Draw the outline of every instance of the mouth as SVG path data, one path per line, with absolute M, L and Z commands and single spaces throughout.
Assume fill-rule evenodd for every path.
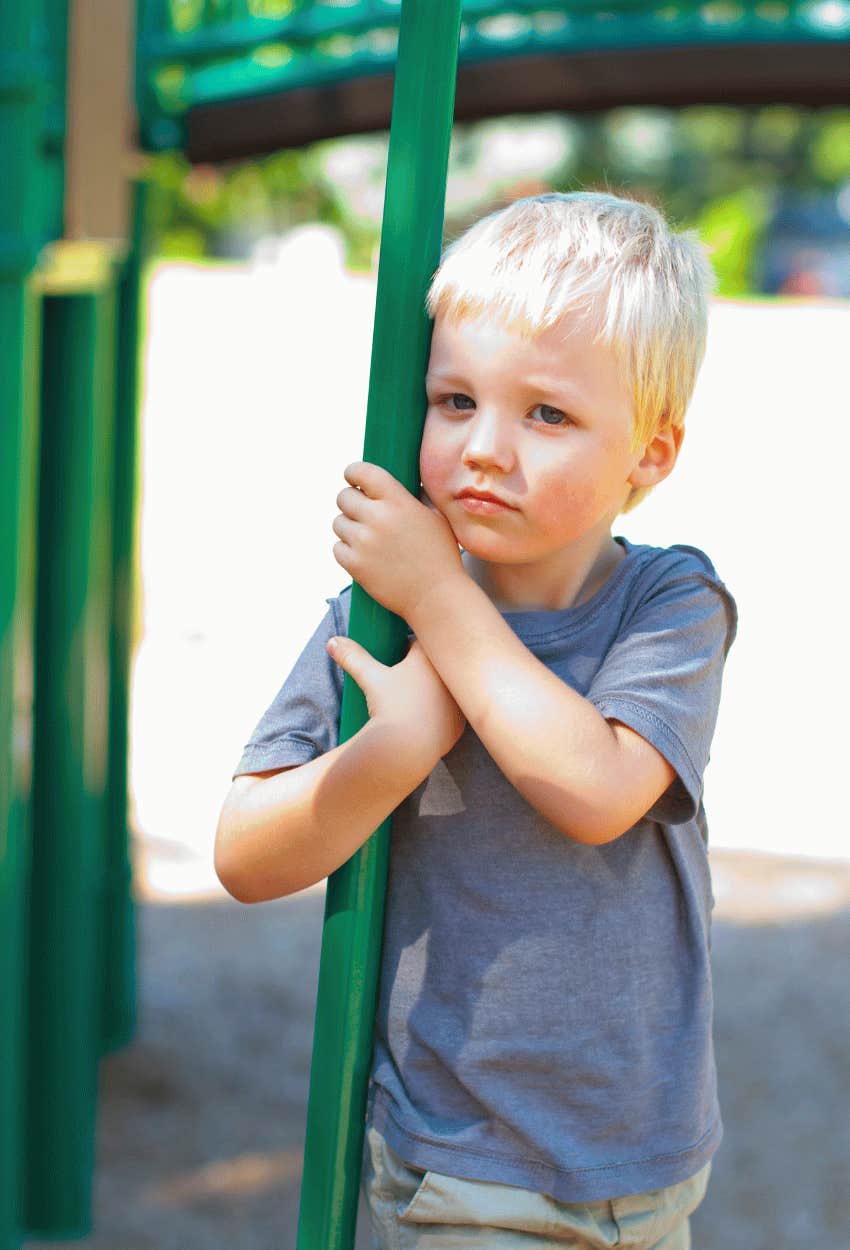
M 505 511 L 516 510 L 510 504 L 489 492 L 481 492 L 468 489 L 459 493 L 456 498 L 466 511 L 474 514 L 485 515 L 490 515 Z

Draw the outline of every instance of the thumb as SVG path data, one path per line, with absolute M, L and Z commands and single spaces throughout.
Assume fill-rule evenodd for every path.
M 332 658 L 362 686 L 361 676 L 365 676 L 370 668 L 377 663 L 373 656 L 361 645 L 348 636 L 335 636 L 328 640 L 327 648 Z

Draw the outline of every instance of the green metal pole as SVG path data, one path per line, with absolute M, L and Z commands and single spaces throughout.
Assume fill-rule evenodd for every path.
M 29 806 L 32 742 L 35 485 L 37 446 L 36 379 L 38 366 L 38 306 L 27 284 L 42 242 L 43 212 L 40 146 L 46 65 L 37 48 L 38 4 L 0 4 L 0 150 L 3 154 L 3 177 L 0 183 L 0 1250 L 18 1250 L 23 1232 L 22 1210 L 25 1070 L 26 903 L 30 872 Z
M 61 239 L 65 232 L 64 209 L 65 181 L 65 145 L 67 121 L 66 99 L 67 77 L 69 10 L 70 0 L 41 0 L 44 13 L 43 37 L 50 66 L 48 88 L 43 119 L 42 152 L 46 188 L 47 240 Z
M 363 458 L 387 469 L 412 493 L 419 494 L 418 458 L 425 412 L 424 379 L 431 328 L 424 310 L 425 293 L 440 256 L 447 166 L 453 116 L 461 0 L 403 0 L 390 136 L 370 380 Z M 380 963 L 390 828 L 389 818 L 357 853 L 328 879 L 314 1036 L 297 1250 L 349 1250 L 354 1245 L 366 1101 Z M 349 634 L 388 666 L 404 658 L 406 622 L 376 603 L 356 582 L 353 589 Z M 369 720 L 361 689 L 345 674 L 339 740 L 348 740 Z
M 30 919 L 29 1059 L 25 1227 L 32 1238 L 55 1239 L 81 1237 L 90 1231 L 101 1027 L 102 879 L 105 851 L 111 553 L 111 434 L 114 398 L 114 262 L 100 244 L 59 244 L 54 252 L 59 264 L 42 273 L 43 309 L 41 440 L 39 492 L 32 868 Z
M 128 747 L 130 674 L 134 627 L 138 500 L 138 465 L 139 367 L 142 338 L 142 270 L 144 262 L 144 226 L 147 185 L 141 177 L 133 184 L 133 225 L 130 249 L 119 280 L 115 389 L 116 401 L 114 439 L 112 577 L 113 601 L 110 661 L 108 815 L 105 880 L 104 953 L 102 996 L 102 1049 L 105 1054 L 129 1043 L 136 1029 L 136 932 L 128 822 Z

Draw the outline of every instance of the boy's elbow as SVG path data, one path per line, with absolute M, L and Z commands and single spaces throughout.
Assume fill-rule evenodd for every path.
M 216 834 L 214 853 L 214 870 L 219 881 L 226 892 L 238 902 L 247 903 L 255 901 L 246 889 L 233 862 L 232 858 L 224 848 L 221 824 L 220 822 Z
M 609 821 L 594 824 L 589 826 L 584 823 L 580 828 L 573 825 L 569 827 L 561 826 L 561 832 L 570 839 L 584 845 L 593 846 L 604 845 L 621 837 L 631 826 L 621 827 L 612 825 Z
M 559 823 L 559 828 L 564 835 L 575 841 L 588 846 L 601 846 L 616 840 L 632 828 L 636 820 L 634 802 L 617 803 L 612 786 L 606 786 L 601 793 L 590 798 L 586 796 L 580 806 L 574 808 L 567 819 Z
M 214 862 L 214 866 L 217 878 L 224 889 L 235 901 L 246 904 L 259 901 L 250 894 L 241 880 L 233 874 L 229 865 L 216 854 Z
M 231 897 L 240 903 L 249 904 L 271 901 L 294 893 L 312 883 L 293 880 L 291 871 L 282 871 L 280 861 L 272 873 L 267 866 L 268 854 L 258 852 L 256 830 L 242 800 L 243 795 L 255 778 L 238 778 L 222 809 L 215 834 L 213 860 L 214 869 L 219 882 Z
M 595 779 L 593 789 L 584 795 L 584 801 L 562 829 L 567 836 L 587 845 L 599 846 L 616 840 L 639 824 L 674 781 L 677 772 L 663 755 L 628 727 L 615 722 L 613 731 L 617 742 L 617 758 L 606 763 L 602 774 Z
M 613 842 L 634 828 L 653 805 L 655 799 L 649 802 L 630 796 L 618 807 L 609 796 L 603 806 L 591 816 L 585 815 L 582 820 L 560 826 L 563 833 L 574 840 L 586 845 L 597 846 Z
M 214 870 L 220 883 L 227 893 L 238 902 L 249 903 L 261 901 L 251 889 L 250 884 L 245 878 L 244 865 L 241 861 L 242 857 L 234 852 L 234 844 L 237 840 L 236 835 L 236 813 L 231 801 L 231 796 L 228 796 L 219 818 L 215 836 L 213 860 Z

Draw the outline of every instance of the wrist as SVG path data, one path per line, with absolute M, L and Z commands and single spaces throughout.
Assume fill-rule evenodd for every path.
M 464 568 L 460 565 L 457 570 L 446 575 L 425 589 L 415 603 L 410 606 L 404 618 L 421 642 L 421 635 L 426 632 L 436 618 L 438 620 L 444 615 L 447 604 L 454 603 L 472 586 L 478 586 Z
M 403 778 L 411 791 L 425 780 L 441 758 L 441 752 L 433 737 L 418 729 L 408 721 L 402 723 L 387 717 L 375 715 L 359 731 L 375 750 L 384 767 Z

